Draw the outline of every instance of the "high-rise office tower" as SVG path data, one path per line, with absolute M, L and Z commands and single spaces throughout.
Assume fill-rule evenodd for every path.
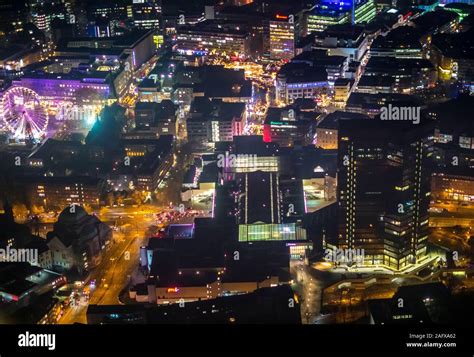
M 263 26 L 264 56 L 270 59 L 277 60 L 289 60 L 295 56 L 295 36 L 294 15 L 288 15 L 276 14 L 274 18 L 269 18 L 265 20 Z
M 349 249 L 364 249 L 365 265 L 383 265 L 396 270 L 400 270 L 412 263 L 419 262 L 426 254 L 426 243 L 428 236 L 428 212 L 430 196 L 430 174 L 425 162 L 430 155 L 433 126 L 427 121 L 416 124 L 410 121 L 382 121 L 378 119 L 352 119 L 341 121 L 339 130 L 338 181 L 338 196 L 339 206 L 338 211 L 339 247 Z
M 133 0 L 133 3 L 127 7 L 127 14 L 128 18 L 132 19 L 135 27 L 142 29 L 160 29 L 162 20 L 162 4 L 161 0 Z

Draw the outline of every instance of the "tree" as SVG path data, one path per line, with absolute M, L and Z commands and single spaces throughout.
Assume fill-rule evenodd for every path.
M 123 204 L 124 198 L 122 193 L 120 192 L 119 192 L 116 198 L 116 201 L 118 205 L 119 205 Z
M 132 196 L 131 196 L 135 203 L 138 205 L 142 204 L 142 203 L 144 199 L 143 194 L 139 191 L 135 190 L 132 194 Z
M 41 214 L 45 212 L 45 208 L 41 205 L 35 206 L 37 205 L 33 205 L 31 209 L 31 213 L 35 215 L 37 215 Z
M 14 204 L 13 207 L 13 211 L 14 217 L 22 219 L 26 218 L 28 216 L 29 212 L 25 204 Z
M 93 211 L 92 207 L 88 204 L 83 204 L 83 206 L 82 206 L 87 213 L 90 214 L 92 211 L 93 213 Z
M 108 206 L 112 206 L 114 204 L 115 200 L 115 198 L 113 192 L 108 192 L 106 197 L 106 201 Z

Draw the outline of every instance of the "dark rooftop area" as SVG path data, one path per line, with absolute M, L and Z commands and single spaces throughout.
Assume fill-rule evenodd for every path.
M 394 85 L 395 83 L 395 78 L 394 78 L 390 76 L 374 76 L 362 75 L 357 85 L 357 87 L 390 87 Z
M 337 111 L 327 114 L 318 124 L 318 128 L 331 129 L 338 129 L 340 120 L 361 119 L 370 119 L 370 118 L 362 114 L 348 112 L 342 111 Z
M 416 48 L 421 50 L 420 35 L 419 31 L 415 28 L 410 26 L 401 26 L 396 28 L 391 31 L 385 36 L 379 36 L 372 42 L 371 48 L 377 49 L 378 48 Z
M 437 9 L 437 10 L 424 13 L 423 15 L 413 20 L 413 22 L 418 29 L 424 34 L 430 33 L 439 30 L 439 28 L 445 25 L 458 18 L 458 15 L 453 11 Z
M 327 81 L 327 72 L 325 68 L 321 67 L 313 67 L 309 64 L 295 63 L 290 62 L 282 66 L 278 75 L 286 77 L 287 83 L 316 82 L 322 82 Z

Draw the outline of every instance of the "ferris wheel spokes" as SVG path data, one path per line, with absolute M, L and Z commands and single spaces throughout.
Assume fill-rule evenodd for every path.
M 37 93 L 28 88 L 22 87 L 12 87 L 5 92 L 0 103 L 1 118 L 13 137 L 19 140 L 31 139 L 37 141 L 41 140 L 45 136 L 48 124 L 48 115 Z

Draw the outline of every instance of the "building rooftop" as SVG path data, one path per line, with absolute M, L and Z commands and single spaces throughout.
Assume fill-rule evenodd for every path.
M 204 120 L 209 121 L 230 121 L 236 118 L 241 118 L 245 111 L 245 103 L 236 103 L 224 102 L 219 99 L 210 100 L 208 97 L 197 97 L 191 105 L 190 111 L 193 115 L 187 120 L 192 121 L 196 120 L 200 121 Z
M 243 201 L 240 205 L 241 210 L 240 217 L 240 221 L 242 224 L 265 223 L 278 223 L 280 215 L 280 202 L 278 202 L 277 197 L 280 187 L 275 173 L 257 171 L 239 175 L 239 185 L 244 196 L 240 199 Z
M 393 93 L 385 93 L 371 94 L 356 92 L 352 92 L 348 100 L 347 105 L 348 107 L 355 106 L 361 106 L 363 107 L 373 105 L 377 106 L 379 108 L 384 105 L 391 102 L 406 103 L 410 103 L 414 105 L 420 105 L 420 101 L 416 97 L 409 95 L 405 94 Z
M 59 41 L 57 49 L 58 52 L 65 52 L 69 51 L 74 52 L 78 50 L 86 52 L 91 51 L 99 51 L 108 50 L 119 53 L 126 48 L 132 48 L 153 32 L 150 30 L 135 30 L 121 36 L 96 38 L 86 37 L 63 38 Z
M 22 182 L 36 184 L 36 183 L 55 184 L 63 185 L 64 184 L 72 184 L 81 183 L 87 185 L 98 185 L 103 181 L 99 178 L 87 176 L 79 176 L 73 175 L 75 176 L 27 176 L 17 177 L 16 179 Z
M 441 103 L 429 106 L 426 111 L 435 119 L 437 120 L 437 125 L 441 133 L 450 134 L 454 135 L 455 137 L 460 136 L 474 137 L 474 124 L 472 120 L 472 115 L 471 110 L 474 104 L 474 98 L 468 95 L 464 95 L 454 99 Z
M 319 82 L 323 82 L 327 81 L 328 74 L 325 68 L 321 67 L 312 67 L 311 65 L 303 63 L 295 63 L 291 62 L 282 66 L 278 74 L 279 77 L 284 76 L 288 84 L 297 83 Z
M 252 82 L 245 79 L 245 72 L 241 70 L 236 71 L 232 69 L 227 69 L 222 66 L 206 66 L 200 67 L 201 75 L 201 81 L 205 96 L 211 98 L 234 97 L 252 97 Z
M 52 155 L 57 155 L 59 150 L 65 149 L 69 151 L 77 151 L 77 152 L 83 148 L 83 144 L 78 141 L 72 141 L 58 140 L 49 138 L 43 142 L 36 148 L 32 152 L 28 157 L 31 158 L 42 158 L 49 157 Z
M 327 114 L 317 125 L 318 128 L 329 129 L 339 129 L 339 120 L 362 119 L 370 119 L 369 117 L 362 114 L 355 113 L 342 111 L 335 111 L 335 112 Z
M 166 156 L 171 152 L 173 145 L 174 138 L 173 135 L 162 135 L 156 140 L 154 140 L 155 144 L 155 150 L 152 152 L 147 154 L 143 160 L 141 161 L 137 170 L 137 174 L 146 175 L 154 173 L 156 169 L 160 166 Z
M 353 25 L 350 23 L 345 23 L 341 24 L 337 24 L 328 26 L 321 34 L 317 34 L 317 38 L 331 37 L 335 37 L 339 39 L 357 41 L 361 36 L 364 32 L 364 27 L 359 25 Z
M 370 48 L 376 49 L 391 48 L 400 48 L 421 49 L 422 47 L 420 41 L 421 36 L 418 29 L 410 26 L 400 26 L 390 31 L 386 36 L 379 36 L 375 38 Z
M 376 76 L 362 75 L 357 85 L 357 87 L 390 87 L 394 86 L 395 82 L 395 78 L 390 76 Z
M 416 27 L 420 30 L 422 34 L 426 34 L 436 32 L 442 27 L 457 19 L 459 15 L 452 11 L 446 10 L 437 9 L 437 10 L 424 13 L 423 15 L 413 20 L 412 20 Z
M 345 8 L 340 7 L 336 4 L 318 4 L 313 7 L 309 12 L 310 15 L 315 16 L 320 16 L 336 18 L 341 18 L 345 16 L 350 12 L 350 8 L 346 6 Z
M 212 20 L 207 20 L 190 25 L 179 26 L 178 33 L 190 32 L 209 33 L 227 34 L 231 35 L 242 36 L 248 36 L 245 23 L 234 21 L 218 19 Z
M 372 56 L 369 60 L 366 66 L 366 73 L 384 73 L 387 75 L 393 73 L 407 73 L 418 72 L 423 69 L 433 69 L 434 67 L 430 61 L 426 59 L 398 58 L 394 57 L 380 57 Z
M 104 324 L 125 323 L 174 324 L 205 324 L 209 323 L 220 324 L 268 324 L 272 323 L 287 324 L 301 324 L 301 315 L 299 306 L 297 302 L 294 309 L 287 309 L 288 299 L 294 297 L 294 293 L 289 285 L 268 288 L 262 288 L 248 294 L 227 296 L 214 299 L 191 302 L 187 302 L 183 308 L 176 304 L 156 306 L 142 305 L 89 305 L 87 312 L 88 323 L 99 323 Z
M 278 145 L 273 143 L 267 143 L 263 141 L 263 136 L 252 135 L 248 136 L 234 136 L 233 144 L 235 153 L 238 154 L 254 154 L 260 156 L 275 156 L 277 153 Z
M 67 73 L 51 73 L 40 70 L 27 72 L 20 78 L 17 80 L 21 83 L 22 79 L 62 80 L 60 81 L 74 80 L 84 82 L 105 83 L 109 84 L 110 72 L 104 71 L 86 71 L 72 70 Z
M 364 118 L 350 119 L 344 119 L 339 121 L 339 137 L 348 137 L 353 141 L 363 143 L 370 139 L 373 142 L 377 141 L 382 145 L 386 145 L 389 143 L 403 143 L 407 140 L 411 140 L 416 137 L 418 138 L 425 137 L 432 134 L 434 130 L 434 121 L 421 116 L 419 124 L 415 125 L 410 121 L 406 120 L 381 120 L 378 118 L 368 119 Z
M 373 299 L 368 301 L 368 307 L 370 315 L 375 324 L 397 324 L 404 325 L 408 323 L 416 324 L 421 323 L 428 323 L 430 322 L 428 313 L 425 306 L 422 302 L 408 302 L 402 307 L 398 307 L 398 301 L 391 299 Z
M 331 66 L 342 65 L 346 60 L 346 56 L 329 56 L 325 50 L 316 49 L 318 50 L 305 51 L 298 55 L 294 57 L 291 61 L 293 63 L 307 63 L 314 67 L 323 66 Z
M 42 271 L 43 269 L 37 266 L 33 266 L 27 263 L 0 262 L 0 292 L 14 296 L 19 297 L 35 287 L 37 284 L 27 279 L 31 276 Z
M 437 34 L 433 36 L 432 41 L 432 45 L 439 49 L 443 55 L 450 58 L 459 60 L 462 59 L 474 59 L 474 26 L 467 31 L 459 33 L 451 34 Z
M 350 82 L 351 84 L 351 80 L 346 78 L 337 78 L 334 85 L 335 87 L 340 86 L 347 86 Z
M 274 107 L 270 107 L 267 111 L 265 117 L 264 123 L 269 124 L 272 122 L 288 122 L 288 124 L 297 125 L 315 121 L 318 114 L 314 112 L 310 112 L 302 111 L 298 109 L 293 109 L 293 106 L 289 106 L 284 108 Z

